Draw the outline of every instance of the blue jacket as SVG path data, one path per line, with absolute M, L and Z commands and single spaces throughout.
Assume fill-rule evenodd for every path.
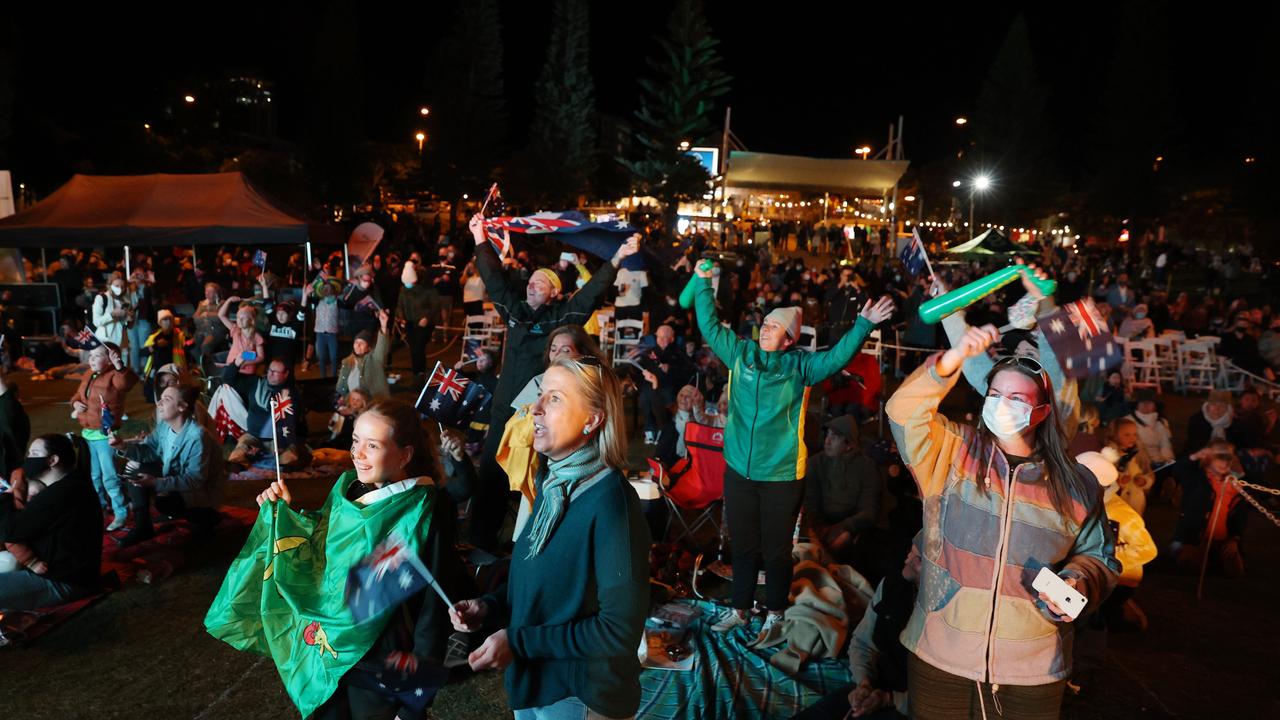
M 151 434 L 142 442 L 127 449 L 125 454 L 131 459 L 143 463 L 161 463 L 155 491 L 160 494 L 180 493 L 188 507 L 218 507 L 221 503 L 226 477 L 221 445 L 195 418 L 190 418 L 176 434 L 166 422 L 159 422 Z

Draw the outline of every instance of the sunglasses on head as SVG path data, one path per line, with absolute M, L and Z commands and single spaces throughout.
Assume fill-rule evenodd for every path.
M 1051 386 L 1047 372 L 1039 361 L 1032 357 L 1015 355 L 1016 356 L 1007 356 L 998 360 L 992 370 L 992 376 L 999 370 L 1011 366 L 1017 366 L 1035 373 L 1040 380 L 1043 389 L 1048 392 Z

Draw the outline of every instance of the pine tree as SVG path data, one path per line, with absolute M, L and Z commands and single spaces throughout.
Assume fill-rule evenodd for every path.
M 641 79 L 641 105 L 635 116 L 634 136 L 636 156 L 622 161 L 631 173 L 639 191 L 657 197 L 663 202 L 668 226 L 673 227 L 677 202 L 706 193 L 707 174 L 698 162 L 678 148 L 682 142 L 698 143 L 715 134 L 712 113 L 714 100 L 728 92 L 731 77 L 720 68 L 719 42 L 711 33 L 700 0 L 678 0 L 668 22 L 666 34 L 658 39 L 658 52 L 647 61 L 655 77 Z
M 589 67 L 589 29 L 587 0 L 557 0 L 552 13 L 552 31 L 547 50 L 547 57 L 535 86 L 534 113 L 530 134 L 531 155 L 539 181 L 541 199 L 545 205 L 558 207 L 576 204 L 579 196 L 588 190 L 589 179 L 596 166 L 596 147 L 594 86 Z
M 994 218 L 1006 218 L 1008 222 L 1024 222 L 1040 215 L 1049 201 L 1062 191 L 1054 156 L 1054 138 L 1049 111 L 1049 90 L 1037 75 L 1028 26 L 1024 16 L 1019 15 L 1012 24 L 982 85 L 972 127 L 976 143 L 976 166 L 968 169 L 974 174 L 985 173 L 992 177 L 993 188 L 978 200 L 992 211 L 983 215 Z
M 455 209 L 463 193 L 483 193 L 502 156 L 506 138 L 506 115 L 502 71 L 503 51 L 499 13 L 496 0 L 466 0 L 460 3 L 451 32 L 438 49 L 428 74 L 427 83 L 433 98 L 431 120 L 425 159 L 438 192 L 453 199 Z

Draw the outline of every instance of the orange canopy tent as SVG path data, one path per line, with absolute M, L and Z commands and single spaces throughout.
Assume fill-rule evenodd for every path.
M 47 198 L 23 211 L 0 220 L 0 246 L 50 247 L 195 245 L 224 244 L 306 244 L 312 230 L 306 221 L 288 214 L 267 201 L 240 172 L 184 175 L 99 176 L 77 175 Z

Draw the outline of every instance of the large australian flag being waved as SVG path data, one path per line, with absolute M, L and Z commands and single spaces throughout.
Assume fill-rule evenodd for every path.
M 619 248 L 632 235 L 639 232 L 637 228 L 622 220 L 594 222 L 578 211 L 540 213 L 522 217 L 494 217 L 485 219 L 486 235 L 494 245 L 500 257 L 504 257 L 508 251 L 507 242 L 507 233 L 522 233 L 528 236 L 553 235 L 555 239 L 565 244 L 604 259 L 612 258 Z M 644 268 L 644 261 L 640 252 L 623 259 L 622 268 L 639 270 Z

